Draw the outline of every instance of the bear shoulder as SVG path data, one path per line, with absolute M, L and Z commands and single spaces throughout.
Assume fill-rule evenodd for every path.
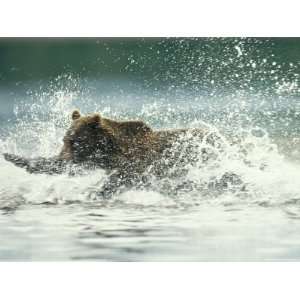
M 114 134 L 130 137 L 138 136 L 142 136 L 152 131 L 151 127 L 149 126 L 144 122 L 139 120 L 125 121 L 115 121 L 110 119 L 104 118 L 102 118 L 103 126 L 106 126 L 113 129 L 112 130 L 116 133 Z

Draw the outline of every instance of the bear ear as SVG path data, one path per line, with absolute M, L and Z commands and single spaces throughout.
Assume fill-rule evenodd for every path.
M 91 123 L 95 123 L 99 124 L 101 122 L 101 118 L 100 114 L 97 113 L 95 114 L 91 117 Z
M 76 120 L 76 119 L 80 118 L 81 115 L 80 114 L 79 110 L 74 110 L 72 114 L 72 120 Z

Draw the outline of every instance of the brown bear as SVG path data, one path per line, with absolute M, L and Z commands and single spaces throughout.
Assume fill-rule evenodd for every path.
M 126 121 L 120 122 L 105 118 L 101 116 L 97 113 L 85 116 L 81 116 L 80 112 L 76 110 L 72 114 L 73 121 L 64 138 L 64 143 L 63 148 L 59 155 L 59 159 L 79 163 L 91 162 L 96 165 L 105 169 L 121 169 L 127 171 L 141 173 L 150 166 L 157 165 L 164 158 L 172 166 L 179 155 L 187 156 L 191 146 L 186 144 L 196 138 L 198 142 L 207 137 L 207 142 L 215 147 L 217 142 L 220 142 L 220 138 L 216 134 L 205 129 L 187 129 L 161 130 L 155 131 L 142 121 Z M 181 143 L 185 145 L 189 149 L 182 149 Z M 177 143 L 177 147 L 173 146 Z
M 28 159 L 10 154 L 4 154 L 5 159 L 12 162 L 18 166 L 25 168 L 30 172 L 35 173 L 47 173 L 49 174 L 65 172 L 68 165 L 72 164 L 97 167 L 102 168 L 111 172 L 110 179 L 103 189 L 105 192 L 114 190 L 121 185 L 132 184 L 133 181 L 139 181 L 141 176 L 146 172 L 156 176 L 163 176 L 171 169 L 175 167 L 180 171 L 184 165 L 196 162 L 202 158 L 207 156 L 207 151 L 201 150 L 202 156 L 200 159 L 197 145 L 205 139 L 207 143 L 216 148 L 221 148 L 222 140 L 219 135 L 206 129 L 186 129 L 164 130 L 153 130 L 146 124 L 142 121 L 125 121 L 121 122 L 105 118 L 98 113 L 82 116 L 78 110 L 72 112 L 72 123 L 63 140 L 63 147 L 58 156 L 49 159 L 45 158 Z M 197 140 L 196 147 L 194 142 L 195 138 Z
M 72 123 L 63 140 L 64 144 L 59 156 L 60 159 L 77 163 L 87 162 L 92 162 L 100 167 L 104 167 L 105 169 L 116 168 L 122 161 L 130 159 L 130 156 L 137 156 L 141 149 L 146 150 L 147 141 L 153 132 L 151 128 L 141 121 L 126 121 L 120 122 L 101 117 L 98 113 L 85 116 L 81 116 L 79 111 L 75 110 L 72 114 Z

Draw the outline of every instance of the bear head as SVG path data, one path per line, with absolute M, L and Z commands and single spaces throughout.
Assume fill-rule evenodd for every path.
M 98 164 L 109 164 L 110 157 L 116 154 L 120 154 L 121 150 L 116 140 L 112 129 L 102 123 L 100 114 L 96 113 L 84 116 L 83 117 L 77 109 L 72 114 L 72 123 L 64 138 L 64 155 L 70 157 L 71 160 L 76 163 L 87 162 L 94 162 Z

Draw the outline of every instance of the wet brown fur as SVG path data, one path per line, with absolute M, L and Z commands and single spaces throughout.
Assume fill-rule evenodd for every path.
M 208 131 L 203 129 L 183 129 L 155 131 L 142 121 L 117 121 L 102 117 L 99 113 L 83 116 L 77 110 L 72 113 L 72 124 L 64 138 L 64 144 L 59 156 L 62 159 L 75 162 L 79 161 L 82 162 L 90 160 L 97 164 L 98 161 L 100 166 L 109 169 L 117 169 L 128 168 L 137 172 L 142 172 L 153 163 L 159 161 L 162 157 L 166 150 L 171 148 L 178 138 L 185 133 L 189 132 L 192 137 L 198 137 L 202 139 Z M 101 159 L 97 160 L 96 152 L 100 152 L 99 157 L 104 154 L 107 165 Z M 86 151 L 81 148 L 87 147 Z

